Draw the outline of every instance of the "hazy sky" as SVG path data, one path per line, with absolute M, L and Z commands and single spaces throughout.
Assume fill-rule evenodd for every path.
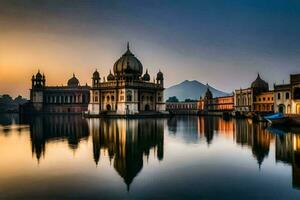
M 89 83 L 93 72 L 97 67 L 102 77 L 107 76 L 114 63 L 126 49 L 126 41 L 130 42 L 132 52 L 141 60 L 145 71 L 147 67 L 152 77 L 160 69 L 164 72 L 166 88 L 185 79 L 207 82 L 218 89 L 230 92 L 237 88 L 246 87 L 256 78 L 257 71 L 271 86 L 275 81 L 281 84 L 283 80 L 288 81 L 289 73 L 300 73 L 300 0 L 232 0 L 160 1 L 156 0 L 148 1 L 92 1 L 84 0 L 80 1 L 72 0 L 0 0 L 0 93 L 20 94 L 28 97 L 31 76 L 39 69 L 45 73 L 48 85 L 64 85 L 74 72 L 82 84 Z

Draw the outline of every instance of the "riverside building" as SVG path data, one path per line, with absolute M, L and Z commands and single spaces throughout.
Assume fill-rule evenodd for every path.
M 129 44 L 127 44 L 127 51 L 114 63 L 113 70 L 113 74 L 110 70 L 110 72 L 106 79 L 101 80 L 100 74 L 97 70 L 93 73 L 92 80 L 92 85 L 90 95 L 90 101 L 87 114 L 89 116 L 112 115 L 127 115 L 146 114 L 144 115 L 160 114 L 165 111 L 164 94 L 164 77 L 161 71 L 158 72 L 154 80 L 152 81 L 147 69 L 143 75 L 143 65 L 135 55 L 130 51 Z

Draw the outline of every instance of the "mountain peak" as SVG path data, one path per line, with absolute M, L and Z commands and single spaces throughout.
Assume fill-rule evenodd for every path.
M 196 80 L 184 80 L 184 81 L 176 85 L 170 87 L 166 89 L 165 93 L 165 97 L 166 101 L 169 97 L 175 96 L 181 101 L 183 101 L 188 98 L 191 99 L 199 99 L 200 96 L 204 96 L 203 95 L 206 91 L 208 86 L 211 91 L 212 92 L 214 97 L 225 96 L 229 95 L 229 94 L 216 89 L 212 87 L 208 84 L 204 84 Z

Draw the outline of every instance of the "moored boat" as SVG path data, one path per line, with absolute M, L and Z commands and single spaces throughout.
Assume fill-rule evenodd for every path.
M 267 121 L 273 125 L 287 124 L 285 123 L 287 123 L 289 118 L 288 117 L 281 113 L 274 113 L 276 114 L 269 115 L 264 117 Z

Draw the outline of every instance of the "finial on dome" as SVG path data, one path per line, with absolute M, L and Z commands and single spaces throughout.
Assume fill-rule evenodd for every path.
M 129 42 L 127 42 L 127 51 L 131 50 L 130 49 L 129 46 Z
M 75 77 L 75 74 L 73 72 L 73 77 Z

